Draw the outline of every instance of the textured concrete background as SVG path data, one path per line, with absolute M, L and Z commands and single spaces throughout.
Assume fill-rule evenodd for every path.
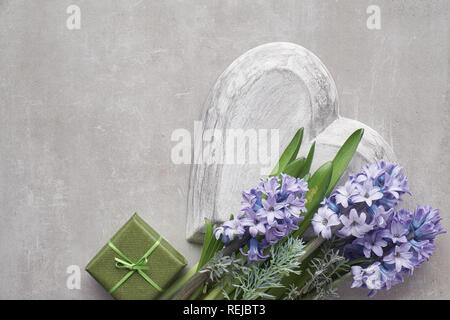
M 172 131 L 177 128 L 193 129 L 193 122 L 200 119 L 203 101 L 218 75 L 237 57 L 249 49 L 266 42 L 287 41 L 302 45 L 318 55 L 333 75 L 339 91 L 341 115 L 362 121 L 381 133 L 392 145 L 407 173 L 414 199 L 404 203 L 412 208 L 416 202 L 440 208 L 446 228 L 450 229 L 450 203 L 448 199 L 450 160 L 449 140 L 448 21 L 450 13 L 448 1 L 162 1 L 10 1 L 0 0 L 0 216 L 0 298 L 65 299 L 102 299 L 110 296 L 83 270 L 80 290 L 69 290 L 66 286 L 68 265 L 84 266 L 119 227 L 136 211 L 167 238 L 191 263 L 198 259 L 200 248 L 185 241 L 185 219 L 189 165 L 172 165 L 170 158 Z M 405 283 L 376 297 L 393 299 L 450 298 L 450 238 L 448 234 L 438 239 L 435 255 Z M 66 29 L 66 7 L 76 3 L 81 9 L 81 30 Z M 381 8 L 381 30 L 368 30 L 366 9 L 372 3 Z M 364 298 L 365 291 L 342 289 L 342 298 Z

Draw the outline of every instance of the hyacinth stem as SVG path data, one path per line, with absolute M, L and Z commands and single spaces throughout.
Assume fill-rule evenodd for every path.
M 179 278 L 157 298 L 160 300 L 168 300 L 196 273 L 198 267 L 198 263 L 197 263 L 186 272 Z
M 176 292 L 171 299 L 174 300 L 187 300 L 194 292 L 197 288 L 205 283 L 209 278 L 209 272 L 199 272 L 201 271 L 197 272 L 184 283 Z M 227 246 L 222 249 L 222 256 L 229 256 L 231 255 L 245 244 L 246 244 L 250 236 L 246 236 L 246 237 L 239 239 L 234 240 Z
M 219 283 L 211 290 L 212 294 L 210 296 L 208 293 L 208 299 L 204 298 L 204 300 L 224 300 L 225 298 L 225 294 L 224 296 L 223 291 L 225 291 L 228 296 L 232 296 L 231 295 L 235 290 L 236 289 L 233 285 L 232 283 L 228 283 L 222 288 L 221 284 Z
M 189 298 L 189 300 L 197 300 L 198 297 L 203 293 L 202 290 L 203 292 L 203 287 L 201 286 L 199 286 Z
M 235 287 L 231 284 L 227 283 L 224 287 L 219 283 L 209 291 L 209 293 L 202 299 L 205 300 L 221 300 L 225 299 L 223 292 L 224 291 L 229 295 L 234 291 Z
M 222 293 L 222 289 L 220 285 L 216 285 L 205 297 L 204 296 L 202 300 L 216 300 L 221 293 Z
M 172 300 L 187 300 L 194 292 L 198 287 L 202 285 L 208 280 L 209 276 L 210 275 L 206 272 L 197 272 L 189 279 L 184 284 L 174 295 L 171 299 Z
M 219 282 L 220 283 L 216 283 L 208 292 L 205 296 L 200 299 L 205 300 L 221 300 L 224 298 L 222 292 L 223 290 L 227 290 L 229 286 L 225 286 L 225 287 Z
M 320 236 L 318 236 L 318 237 L 308 243 L 305 249 L 305 253 L 300 257 L 299 262 L 301 263 L 312 254 L 315 250 L 319 248 L 325 240 L 325 239 Z

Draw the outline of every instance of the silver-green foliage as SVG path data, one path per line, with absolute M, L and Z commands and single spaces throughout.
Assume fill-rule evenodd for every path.
M 284 296 L 284 300 L 296 300 L 300 299 L 301 294 L 300 293 L 299 289 L 296 285 L 292 284 L 291 283 L 288 289 L 287 288 L 287 293 L 285 297 Z
M 313 299 L 323 299 L 331 297 L 338 297 L 337 290 L 333 284 L 334 279 L 341 276 L 348 271 L 349 268 L 347 264 L 347 260 L 336 250 L 332 248 L 333 239 L 322 249 L 322 256 L 312 259 L 310 263 L 310 267 L 307 269 L 310 279 L 300 291 L 301 296 L 310 292 L 309 296 Z
M 237 258 L 234 253 L 230 256 L 223 256 L 222 252 L 220 251 L 213 256 L 203 269 L 198 272 L 205 272 L 209 273 L 209 278 L 210 282 L 217 282 L 228 279 L 235 273 L 239 273 L 246 272 L 247 267 L 243 265 L 244 261 L 243 257 Z
M 234 299 L 254 300 L 259 298 L 266 299 L 274 299 L 275 297 L 266 293 L 267 289 L 275 287 L 283 287 L 281 280 L 290 273 L 300 274 L 299 266 L 300 264 L 299 259 L 304 252 L 304 245 L 301 239 L 289 237 L 287 241 L 278 246 L 272 246 L 270 249 L 270 259 L 264 262 L 251 264 L 246 272 L 239 272 L 234 274 L 233 286 L 236 288 L 234 292 Z

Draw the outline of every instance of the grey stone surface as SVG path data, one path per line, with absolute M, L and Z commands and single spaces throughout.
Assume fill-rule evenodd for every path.
M 277 41 L 286 41 L 300 44 L 315 53 L 332 73 L 338 89 L 341 115 L 364 123 L 375 129 L 392 145 L 398 159 L 407 172 L 414 197 L 404 203 L 407 207 L 428 203 L 441 209 L 445 227 L 450 228 L 450 203 L 448 199 L 450 159 L 448 124 L 449 120 L 448 41 L 449 1 L 376 1 L 381 10 L 381 30 L 369 30 L 366 25 L 368 1 L 96 1 L 0 1 L 0 252 L 2 256 L 0 276 L 0 298 L 65 299 L 104 299 L 109 295 L 82 270 L 80 291 L 66 288 L 66 268 L 70 265 L 84 266 L 118 228 L 136 211 L 192 262 L 199 257 L 200 247 L 185 241 L 187 194 L 190 165 L 173 165 L 169 156 L 174 143 L 170 139 L 173 130 L 183 127 L 193 132 L 193 122 L 200 119 L 202 106 L 212 85 L 223 70 L 240 54 L 260 44 Z M 434 256 L 406 282 L 375 298 L 393 299 L 450 298 L 450 276 L 446 271 L 450 266 L 450 238 L 448 234 L 439 237 Z M 66 7 L 75 3 L 81 7 L 81 30 L 66 29 Z M 342 298 L 364 298 L 365 291 L 342 288 Z

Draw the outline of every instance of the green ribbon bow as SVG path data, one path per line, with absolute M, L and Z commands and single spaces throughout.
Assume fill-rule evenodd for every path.
M 138 262 L 134 263 L 127 257 L 110 241 L 108 243 L 109 247 L 115 251 L 122 259 L 115 257 L 116 267 L 120 269 L 129 269 L 130 271 L 109 290 L 110 295 L 112 293 L 126 281 L 132 275 L 137 271 L 142 277 L 156 289 L 161 292 L 164 290 L 156 284 L 143 270 L 147 270 L 150 268 L 146 265 L 148 261 L 148 256 L 158 247 L 162 239 L 161 235 L 153 245 L 143 256 Z

